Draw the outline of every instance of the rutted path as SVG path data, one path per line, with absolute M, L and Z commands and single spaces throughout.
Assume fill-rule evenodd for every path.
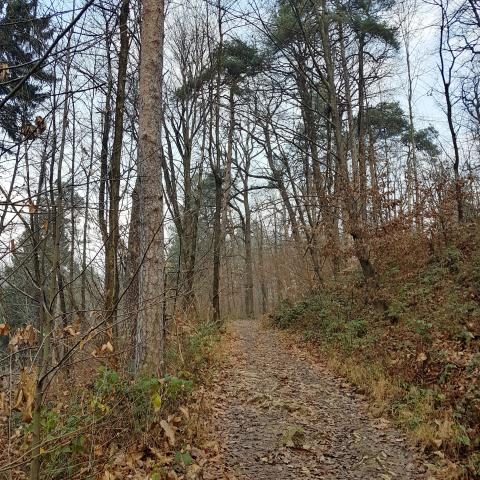
M 214 397 L 214 427 L 221 446 L 218 461 L 207 466 L 204 478 L 209 480 L 230 479 L 274 480 L 315 478 L 328 480 L 339 479 L 385 480 L 394 479 L 411 480 L 424 478 L 424 469 L 417 454 L 401 433 L 391 427 L 385 419 L 373 419 L 367 412 L 365 402 L 357 395 L 342 387 L 342 382 L 322 366 L 315 365 L 307 355 L 288 345 L 279 332 L 263 328 L 257 321 L 236 321 L 231 326 L 231 343 L 223 370 L 218 372 Z

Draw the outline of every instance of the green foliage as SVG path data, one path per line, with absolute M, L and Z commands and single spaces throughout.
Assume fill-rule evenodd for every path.
M 37 0 L 0 0 L 0 42 L 2 46 L 0 54 L 0 64 L 6 64 L 10 70 L 6 81 L 0 82 L 0 98 L 8 94 L 12 86 L 11 80 L 22 78 L 31 69 L 31 65 L 45 50 L 48 43 L 52 36 L 53 30 L 50 26 L 50 17 L 39 18 L 37 14 L 39 7 Z M 29 115 L 34 115 L 33 110 L 47 97 L 42 91 L 43 85 L 51 82 L 53 78 L 44 67 L 38 69 L 11 100 L 2 109 L 0 113 L 0 127 L 4 129 L 11 138 L 17 140 L 20 136 L 22 123 L 33 120 Z
M 393 404 L 393 408 L 396 412 L 400 422 L 407 426 L 411 430 L 415 431 L 431 420 L 431 413 L 434 407 L 436 401 L 441 400 L 436 397 L 435 393 L 432 389 L 420 388 L 414 385 L 406 384 L 405 387 L 405 394 Z
M 260 71 L 264 60 L 257 49 L 239 39 L 233 39 L 224 43 L 222 53 L 223 54 L 222 63 L 226 73 L 229 77 L 237 81 L 243 76 L 250 76 L 254 75 Z
M 442 372 L 440 374 L 438 379 L 438 383 L 441 384 L 445 383 L 449 378 L 454 370 L 458 369 L 457 365 L 451 363 L 447 363 L 443 368 Z
M 184 380 L 168 374 L 166 374 L 164 378 L 165 380 L 165 390 L 164 395 L 169 399 L 174 401 L 186 393 L 190 393 L 193 388 L 193 382 L 190 380 Z
M 318 26 L 315 20 L 315 14 L 312 10 L 310 2 L 298 1 L 294 3 L 287 1 L 281 1 L 272 19 L 272 28 L 271 49 L 275 51 L 296 42 L 302 42 L 304 39 L 304 34 L 313 35 L 317 32 Z
M 433 328 L 433 324 L 430 322 L 426 321 L 422 319 L 414 319 L 411 323 L 414 332 L 416 333 L 426 340 L 428 339 L 432 328 Z
M 388 318 L 398 320 L 402 315 L 405 311 L 407 307 L 405 303 L 402 301 L 398 299 L 393 299 L 388 305 L 387 311 L 386 314 Z
M 42 409 L 41 416 L 41 426 L 43 433 L 43 438 L 45 443 L 42 449 L 42 460 L 44 467 L 44 478 L 61 479 L 66 478 L 74 473 L 76 463 L 75 458 L 83 454 L 87 451 L 87 437 L 84 430 L 85 426 L 93 421 L 93 417 L 83 411 L 79 404 L 75 404 L 67 411 L 54 410 L 51 404 Z M 60 444 L 57 440 L 61 440 Z
M 460 267 L 460 263 L 462 255 L 460 250 L 453 246 L 449 246 L 444 251 L 442 260 L 444 265 L 449 269 L 451 273 L 458 273 Z
M 429 156 L 435 158 L 439 156 L 441 152 L 438 146 L 438 140 L 439 134 L 433 126 L 429 126 L 429 127 L 416 131 L 414 135 L 415 146 L 418 151 L 423 152 Z
M 195 329 L 182 337 L 180 345 L 172 345 L 167 352 L 167 360 L 169 364 L 178 366 L 182 377 L 186 379 L 197 377 L 203 369 L 210 361 L 215 350 L 216 345 L 219 339 L 219 329 L 218 325 L 210 323 L 204 323 L 196 325 Z
M 194 352 L 198 355 L 199 352 L 211 353 L 213 349 L 219 338 L 219 330 L 217 324 L 208 323 L 204 323 L 197 326 L 193 334 L 188 336 L 188 347 L 191 352 Z
M 459 333 L 458 333 L 456 337 L 464 344 L 464 346 L 468 348 L 475 337 L 472 332 L 463 330 Z
M 363 11 L 362 13 L 358 14 L 356 12 L 353 16 L 352 24 L 355 30 L 359 33 L 367 36 L 370 41 L 375 40 L 383 42 L 383 43 L 392 47 L 397 50 L 399 49 L 399 43 L 396 34 L 396 30 L 388 25 L 385 21 L 381 20 L 378 16 L 369 14 L 366 17 Z
M 342 303 L 323 294 L 319 294 L 307 300 L 294 304 L 283 302 L 272 316 L 273 321 L 281 328 L 301 328 L 305 330 L 304 336 L 306 340 L 322 342 L 332 346 L 338 345 L 347 350 L 358 348 L 364 348 L 374 340 L 374 335 L 369 330 L 368 322 L 361 318 L 350 319 L 348 310 Z
M 386 139 L 402 135 L 408 129 L 408 122 L 405 114 L 399 103 L 400 102 L 381 102 L 376 105 L 367 109 L 367 113 L 368 123 L 373 135 L 376 140 L 381 139 Z
M 41 418 L 42 436 L 46 442 L 43 455 L 43 470 L 45 478 L 60 480 L 72 476 L 80 458 L 87 453 L 90 445 L 88 434 L 91 430 L 89 426 L 95 424 L 97 429 L 107 428 L 107 424 L 114 424 L 118 415 L 123 430 L 132 433 L 143 433 L 148 432 L 152 423 L 163 415 L 166 409 L 184 401 L 193 388 L 193 381 L 179 378 L 173 375 L 166 375 L 162 378 L 151 377 L 127 378 L 115 370 L 102 366 L 93 382 L 89 398 L 76 399 L 69 403 L 66 409 L 54 409 L 53 404 L 43 409 Z M 185 465 L 189 464 L 186 453 L 183 458 Z
M 196 77 L 187 79 L 185 83 L 176 92 L 177 97 L 182 98 L 186 98 L 194 93 L 199 91 L 203 86 L 214 79 L 219 69 L 223 75 L 223 82 L 232 88 L 236 87 L 234 93 L 238 95 L 242 93 L 239 86 L 240 82 L 246 78 L 253 76 L 260 72 L 265 62 L 266 58 L 256 47 L 245 42 L 237 38 L 225 42 L 222 46 L 218 45 L 213 55 L 213 59 L 212 63 L 201 71 Z
M 193 464 L 194 462 L 193 458 L 191 456 L 188 452 L 182 452 L 176 451 L 175 454 L 174 459 L 176 463 L 182 466 L 188 466 Z
M 480 353 L 476 353 L 468 364 L 466 370 L 467 368 L 467 373 L 471 374 L 472 373 L 478 368 L 480 367 Z
M 283 301 L 278 307 L 273 315 L 273 319 L 275 323 L 282 328 L 287 328 L 291 327 L 294 323 L 300 319 L 302 319 L 312 305 L 311 303 L 305 302 L 300 302 L 293 305 L 286 301 Z
M 468 447 L 471 445 L 471 441 L 467 433 L 465 426 L 461 425 L 462 424 L 457 424 L 456 427 L 456 433 L 455 440 L 457 444 L 461 447 Z

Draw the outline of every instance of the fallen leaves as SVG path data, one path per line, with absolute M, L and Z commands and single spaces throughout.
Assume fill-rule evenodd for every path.
M 173 428 L 171 424 L 164 420 L 160 420 L 160 425 L 163 430 L 164 431 L 169 443 L 172 448 L 175 444 L 175 433 Z
M 294 427 L 290 427 L 284 432 L 282 440 L 284 445 L 291 448 L 302 448 L 305 444 L 305 431 L 300 427 L 292 426 Z
M 103 476 L 102 475 L 102 480 L 116 480 L 116 476 L 112 473 L 107 470 L 105 470 Z
M 214 402 L 218 405 L 214 409 L 217 429 L 220 433 L 220 467 L 211 462 L 206 467 L 205 479 L 214 480 L 228 477 L 223 468 L 233 465 L 248 478 L 303 478 L 344 478 L 346 472 L 352 472 L 358 478 L 376 478 L 384 480 L 421 478 L 417 475 L 416 455 L 408 450 L 407 441 L 394 429 L 392 424 L 382 418 L 372 419 L 367 411 L 367 404 L 354 393 L 352 386 L 330 372 L 309 355 L 301 355 L 284 343 L 282 335 L 263 328 L 257 323 L 249 321 L 238 321 L 231 326 L 235 337 L 223 366 L 215 375 Z
M 102 345 L 100 351 L 102 353 L 113 353 L 114 349 L 114 348 L 111 342 L 109 340 L 108 342 Z
M 418 363 L 424 363 L 427 359 L 428 358 L 425 352 L 421 351 L 417 356 L 417 359 L 416 359 Z

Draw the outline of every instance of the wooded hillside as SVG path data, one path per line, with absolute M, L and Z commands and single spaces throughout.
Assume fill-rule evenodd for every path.
M 294 341 L 319 354 L 329 369 L 344 378 L 370 402 L 370 415 L 388 417 L 416 443 L 431 464 L 428 478 L 480 478 L 480 23 L 480 0 L 294 0 L 250 1 L 77 0 L 49 3 L 42 0 L 0 0 L 0 446 L 5 453 L 0 463 L 0 479 L 125 478 L 201 478 L 206 458 L 218 453 L 208 439 L 208 411 L 203 395 L 211 390 L 218 351 L 228 357 L 228 324 L 233 319 L 258 319 L 295 332 Z M 236 324 L 231 335 L 242 336 L 246 330 Z

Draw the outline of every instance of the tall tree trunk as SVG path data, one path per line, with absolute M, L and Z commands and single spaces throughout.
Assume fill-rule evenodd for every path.
M 447 6 L 440 2 L 441 9 L 440 42 L 439 46 L 440 66 L 440 70 L 444 91 L 444 96 L 446 104 L 446 113 L 454 154 L 454 159 L 453 166 L 455 186 L 455 198 L 457 206 L 457 216 L 459 222 L 463 222 L 464 218 L 463 197 L 461 180 L 459 171 L 460 161 L 460 155 L 457 131 L 454 124 L 453 117 L 453 107 L 451 87 L 452 75 L 457 57 L 450 43 L 450 21 L 448 17 Z M 451 63 L 447 66 L 445 61 L 444 54 L 445 49 L 449 52 L 452 57 Z
M 140 257 L 141 265 L 139 273 L 139 305 L 136 335 L 135 370 L 159 375 L 163 373 L 164 365 L 164 315 L 163 308 L 165 263 L 164 254 L 164 239 L 163 224 L 164 220 L 162 175 L 161 164 L 162 84 L 164 28 L 164 0 L 143 0 L 141 22 L 141 49 L 139 75 L 139 162 L 138 166 L 140 221 Z
M 253 287 L 254 289 L 253 270 L 252 243 L 251 212 L 248 187 L 249 179 L 250 159 L 246 158 L 245 173 L 243 179 L 243 200 L 245 216 L 244 223 L 245 224 L 244 231 L 245 257 L 245 311 L 247 318 L 252 318 L 254 315 L 254 302 Z
M 345 38 L 342 18 L 340 16 L 339 23 L 339 38 L 342 72 L 345 85 L 345 99 L 348 124 L 348 144 L 350 151 L 352 167 L 353 185 L 355 190 L 359 187 L 358 157 L 358 145 L 356 139 L 355 126 L 353 110 L 353 105 L 351 89 L 351 85 L 345 45 Z M 337 4 L 338 10 L 341 6 Z
M 47 309 L 47 304 L 44 272 L 41 265 L 40 258 L 41 250 L 44 239 L 41 238 L 41 230 L 38 219 L 38 215 L 34 213 L 30 215 L 29 224 L 34 270 L 34 275 L 37 292 L 38 312 L 39 350 L 37 358 L 37 375 L 32 416 L 32 434 L 30 474 L 30 480 L 39 480 L 41 472 L 41 446 L 42 440 L 41 433 L 41 414 L 44 395 L 44 376 L 50 365 L 52 324 L 51 317 Z M 38 192 L 43 192 L 46 168 L 46 153 L 44 153 L 40 170 L 40 176 L 38 186 Z M 56 149 L 55 132 L 53 142 L 53 152 Z
M 221 258 L 222 236 L 222 224 L 223 188 L 223 181 L 221 169 L 220 108 L 221 86 L 221 79 L 223 48 L 223 35 L 222 22 L 223 14 L 220 0 L 217 1 L 217 17 L 219 37 L 216 62 L 216 83 L 215 87 L 216 91 L 215 100 L 215 164 L 212 159 L 212 169 L 215 180 L 215 207 L 213 231 L 213 268 L 212 291 L 212 299 L 213 321 L 218 323 L 221 319 L 220 310 L 220 280 Z
M 368 159 L 370 174 L 371 181 L 372 213 L 373 222 L 376 228 L 380 225 L 380 192 L 378 182 L 377 168 L 373 135 L 369 125 L 368 132 L 368 136 L 369 140 L 368 147 Z
M 109 35 L 106 40 L 107 72 L 107 86 L 105 100 L 105 106 L 102 119 L 103 123 L 102 128 L 102 133 L 100 159 L 100 170 L 98 210 L 98 220 L 103 244 L 106 245 L 108 237 L 108 231 L 106 217 L 106 197 L 108 174 L 108 157 L 109 141 L 112 119 L 112 108 L 111 108 L 113 89 L 113 83 L 110 48 L 112 43 Z
M 364 66 L 364 60 L 365 36 L 362 32 L 359 37 L 358 72 L 358 99 L 359 103 L 358 108 L 357 123 L 358 158 L 359 166 L 359 204 L 360 214 L 359 218 L 363 224 L 362 226 L 365 230 L 367 222 L 367 179 L 366 156 L 365 133 L 366 129 L 365 108 L 365 89 Z
M 222 179 L 219 174 L 215 174 L 215 208 L 213 224 L 213 271 L 212 298 L 213 322 L 220 322 L 220 293 L 219 295 L 220 285 L 221 247 L 222 225 L 222 191 L 223 193 Z
M 338 167 L 339 183 L 344 211 L 346 215 L 345 221 L 346 229 L 353 239 L 354 252 L 360 264 L 365 281 L 368 285 L 376 282 L 376 272 L 371 262 L 365 233 L 359 213 L 357 203 L 349 177 L 348 167 L 340 111 L 336 94 L 335 77 L 335 69 L 331 50 L 329 34 L 328 15 L 325 0 L 321 0 L 316 8 L 316 14 L 320 29 L 320 33 L 326 68 L 326 79 L 332 122 Z
M 132 357 L 131 353 L 135 351 L 135 341 L 139 310 L 139 283 L 140 253 L 140 222 L 139 183 L 138 177 L 132 193 L 132 202 L 127 251 L 125 289 L 126 287 L 125 300 L 126 325 L 124 327 L 124 333 L 119 338 L 121 342 L 121 349 L 126 352 L 126 359 L 131 361 Z
M 257 232 L 258 254 L 259 272 L 261 291 L 261 302 L 262 314 L 265 314 L 267 312 L 268 304 L 268 290 L 266 282 L 266 276 L 264 258 L 264 234 L 262 218 L 259 218 L 259 228 Z
M 120 39 L 119 62 L 117 76 L 117 88 L 115 104 L 115 113 L 114 134 L 109 174 L 110 196 L 109 194 L 108 235 L 105 247 L 105 277 L 106 283 L 105 312 L 109 320 L 109 330 L 117 330 L 116 313 L 116 305 L 118 297 L 119 285 L 117 260 L 119 239 L 119 215 L 120 193 L 121 159 L 123 137 L 126 78 L 128 61 L 129 45 L 128 30 L 129 0 L 122 0 L 119 22 Z

